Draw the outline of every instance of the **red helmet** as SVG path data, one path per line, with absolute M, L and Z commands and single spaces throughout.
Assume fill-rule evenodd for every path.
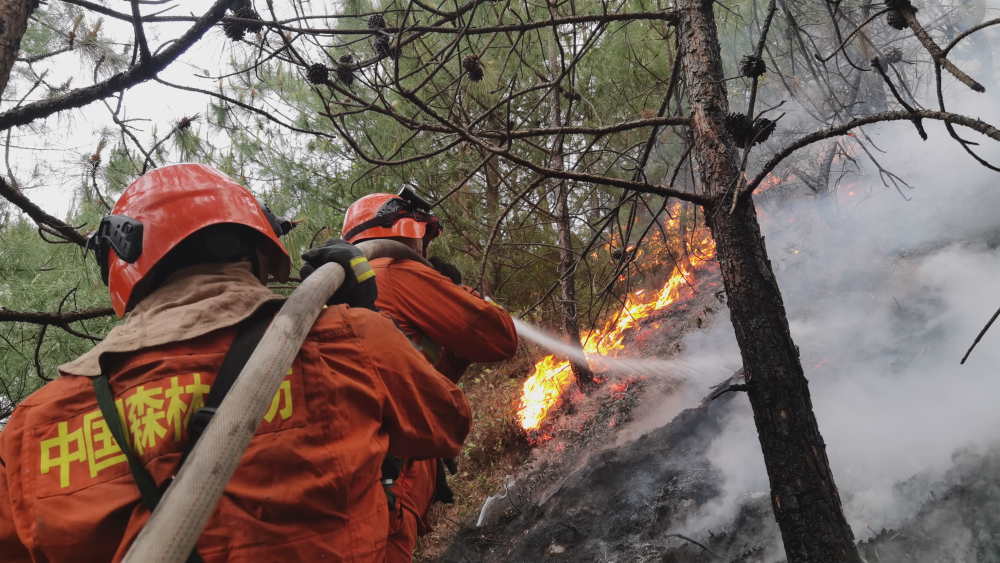
M 414 239 L 423 239 L 428 242 L 438 236 L 442 230 L 439 221 L 430 211 L 430 205 L 408 188 L 403 188 L 398 196 L 381 192 L 360 198 L 347 209 L 342 230 L 342 238 L 351 243 L 374 238 L 389 238 L 396 237 Z
M 232 224 L 245 226 L 263 235 L 259 249 L 266 257 L 270 275 L 286 280 L 291 266 L 290 256 L 278 237 L 289 229 L 288 223 L 283 224 L 258 202 L 250 191 L 213 168 L 199 164 L 177 164 L 154 169 L 136 180 L 126 188 L 109 216 L 103 219 L 97 232 L 88 240 L 88 248 L 95 250 L 104 280 L 108 286 L 114 310 L 120 316 L 132 308 L 135 288 L 170 251 L 199 230 L 215 225 Z

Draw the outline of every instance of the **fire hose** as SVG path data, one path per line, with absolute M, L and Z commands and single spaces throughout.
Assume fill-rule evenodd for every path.
M 278 312 L 176 476 L 122 561 L 134 563 L 159 562 L 183 563 L 191 553 L 275 395 L 324 305 L 343 283 L 346 274 L 339 264 L 329 263 L 320 267 L 295 289 Z M 417 255 L 400 242 L 388 240 L 372 240 L 356 244 L 369 259 L 380 257 L 413 258 Z

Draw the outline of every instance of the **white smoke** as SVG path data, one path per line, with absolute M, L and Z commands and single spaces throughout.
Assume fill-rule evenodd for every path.
M 778 208 L 764 206 L 763 229 L 811 389 L 814 407 L 850 524 L 859 540 L 902 523 L 930 496 L 933 484 L 953 465 L 953 456 L 958 450 L 994 447 L 1000 440 L 1000 372 L 1000 327 L 989 333 L 964 367 L 958 360 L 1000 302 L 995 280 L 1000 279 L 1000 175 L 978 166 L 950 139 L 942 126 L 927 124 L 932 141 L 921 143 L 908 123 L 872 127 L 868 133 L 891 150 L 879 159 L 914 185 L 908 202 L 870 176 L 842 188 L 833 199 L 787 203 Z M 769 490 L 752 416 L 746 400 L 739 398 L 722 434 L 713 442 L 708 456 L 724 477 L 724 493 L 683 527 L 692 534 L 729 525 L 740 502 Z M 724 354 L 739 362 L 732 329 L 714 332 L 711 342 L 688 338 L 682 361 L 691 364 Z M 1000 162 L 998 150 L 989 148 L 982 154 Z M 715 325 L 729 325 L 721 314 Z

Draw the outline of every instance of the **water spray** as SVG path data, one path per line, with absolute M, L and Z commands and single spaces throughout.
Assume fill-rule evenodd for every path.
M 686 377 L 698 375 L 699 371 L 684 362 L 654 358 L 616 357 L 598 354 L 588 353 L 557 336 L 546 332 L 534 325 L 523 320 L 514 318 L 514 323 L 519 337 L 524 338 L 538 345 L 554 355 L 572 362 L 587 365 L 596 372 L 620 375 L 629 374 L 664 376 L 666 371 L 679 372 Z

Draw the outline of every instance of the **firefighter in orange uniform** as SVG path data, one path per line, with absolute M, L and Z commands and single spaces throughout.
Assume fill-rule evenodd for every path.
M 517 335 L 510 315 L 498 306 L 438 271 L 425 259 L 428 244 L 442 231 L 438 219 L 430 213 L 430 206 L 405 187 L 398 195 L 379 193 L 363 197 L 350 206 L 345 215 L 342 237 L 351 244 L 372 239 L 393 239 L 404 243 L 415 252 L 410 258 L 381 258 L 372 260 L 378 291 L 377 307 L 388 314 L 396 324 L 439 370 L 456 383 L 469 363 L 498 361 L 512 357 L 517 347 Z M 411 561 L 417 535 L 427 533 L 426 512 L 436 497 L 450 502 L 441 462 L 430 459 L 407 459 L 392 490 L 400 507 L 388 543 L 388 563 Z M 317 267 L 325 261 L 322 247 L 307 252 L 303 257 L 310 266 Z M 424 453 L 413 457 L 430 458 L 434 454 Z
M 278 236 L 282 228 L 245 188 L 205 165 L 185 164 L 155 169 L 131 184 L 91 240 L 118 316 L 130 314 L 88 353 L 60 367 L 60 377 L 21 402 L 0 435 L 0 547 L 3 561 L 116 561 L 121 559 L 150 515 L 149 502 L 177 470 L 185 445 L 217 378 L 235 335 L 281 298 L 261 283 L 270 277 L 285 278 L 290 270 L 290 259 Z M 313 326 L 195 549 L 203 561 L 340 561 L 381 563 L 385 558 L 389 503 L 380 481 L 380 467 L 385 456 L 456 456 L 469 427 L 469 410 L 461 391 L 432 367 L 385 317 L 361 307 L 328 306 Z M 351 289 L 346 301 L 363 300 L 366 274 L 348 268 Z M 140 491 L 143 474 L 153 484 Z M 346 244 L 341 253 L 359 253 Z

